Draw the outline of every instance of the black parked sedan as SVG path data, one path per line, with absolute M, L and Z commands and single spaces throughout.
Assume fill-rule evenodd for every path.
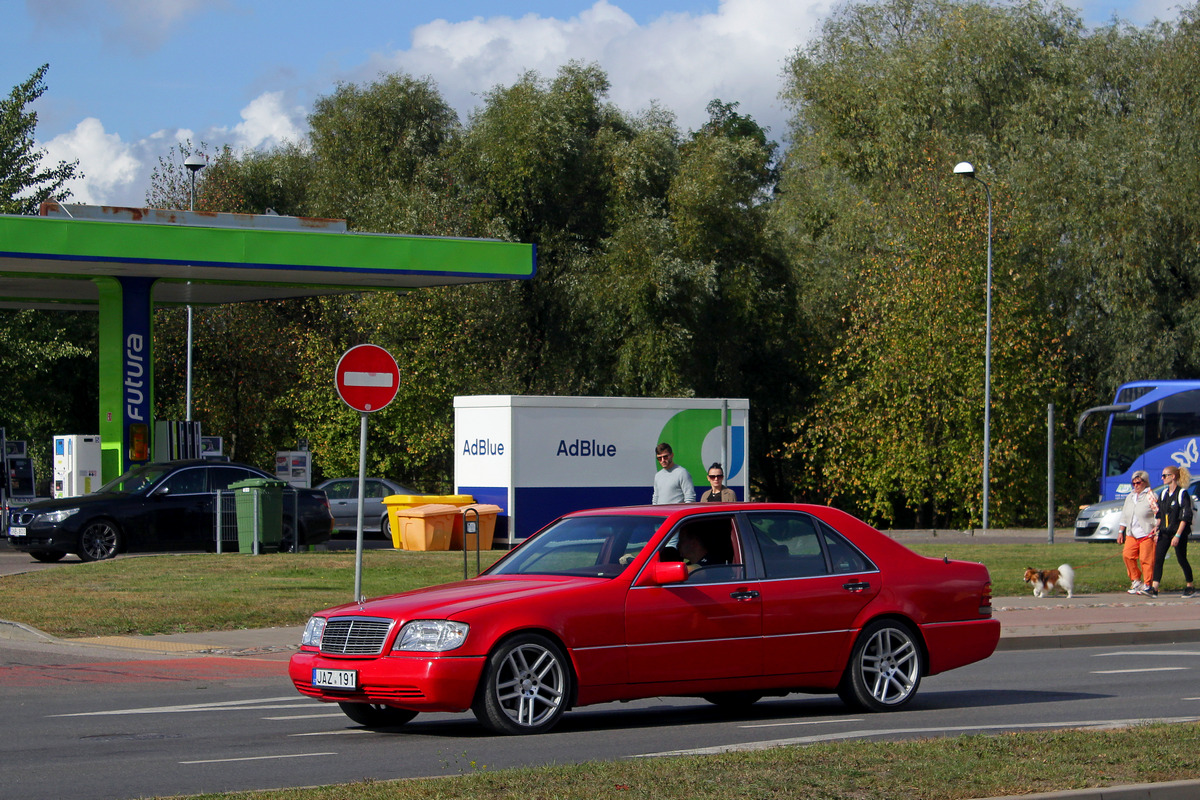
M 92 494 L 35 502 L 12 509 L 9 519 L 9 543 L 14 549 L 30 553 L 37 560 L 47 562 L 59 561 L 66 553 L 75 553 L 84 562 L 111 558 L 122 552 L 186 550 L 216 550 L 216 492 L 221 491 L 233 498 L 230 484 L 249 479 L 275 477 L 261 470 L 240 463 L 186 460 L 141 465 L 108 483 Z M 325 542 L 331 535 L 334 520 L 324 491 L 297 488 L 284 489 L 282 550 Z M 226 542 L 224 550 L 237 547 Z

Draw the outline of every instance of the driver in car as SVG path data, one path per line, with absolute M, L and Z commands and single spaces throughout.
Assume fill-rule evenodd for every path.
M 688 528 L 684 528 L 679 535 L 677 548 L 682 561 L 687 565 L 689 574 L 702 566 L 707 566 L 711 563 L 718 563 L 710 560 L 707 546 L 698 533 Z

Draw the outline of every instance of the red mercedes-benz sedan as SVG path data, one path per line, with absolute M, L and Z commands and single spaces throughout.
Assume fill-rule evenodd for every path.
M 700 696 L 716 704 L 737 705 L 794 692 L 836 693 L 849 705 L 874 712 L 897 709 L 912 699 L 922 678 L 987 658 L 999 642 L 1000 623 L 992 618 L 990 577 L 982 564 L 922 557 L 844 512 L 823 506 L 749 503 L 608 508 L 571 513 L 550 524 L 474 579 L 321 610 L 307 622 L 300 651 L 290 659 L 289 674 L 300 693 L 337 704 L 354 721 L 367 726 L 399 726 L 423 711 L 472 711 L 485 726 L 500 733 L 524 734 L 548 731 L 569 707 L 655 696 Z

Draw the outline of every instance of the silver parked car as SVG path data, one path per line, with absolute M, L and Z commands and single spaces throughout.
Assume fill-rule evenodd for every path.
M 366 478 L 364 490 L 365 500 L 363 515 L 363 533 L 377 533 L 388 539 L 391 535 L 390 521 L 382 498 L 392 495 L 415 495 L 420 493 L 391 480 L 379 478 Z M 356 531 L 358 508 L 358 477 L 326 480 L 317 487 L 326 493 L 334 518 L 334 529 L 350 531 Z
M 1075 523 L 1074 541 L 1116 541 L 1118 537 L 1119 523 L 1124 499 L 1096 503 L 1081 507 Z M 1193 499 L 1193 508 L 1197 508 L 1200 501 L 1200 477 L 1192 481 L 1188 489 Z M 1157 495 L 1163 488 L 1162 484 L 1152 489 Z

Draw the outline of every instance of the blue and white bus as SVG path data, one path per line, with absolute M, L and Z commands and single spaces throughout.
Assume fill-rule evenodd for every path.
M 1114 403 L 1085 410 L 1078 419 L 1077 432 L 1082 434 L 1083 426 L 1089 415 L 1107 414 L 1100 485 L 1100 501 L 1120 500 L 1131 491 L 1131 477 L 1135 471 L 1146 470 L 1155 481 L 1162 467 L 1174 464 L 1196 473 L 1200 454 L 1200 381 L 1180 380 L 1126 382 L 1117 388 Z

